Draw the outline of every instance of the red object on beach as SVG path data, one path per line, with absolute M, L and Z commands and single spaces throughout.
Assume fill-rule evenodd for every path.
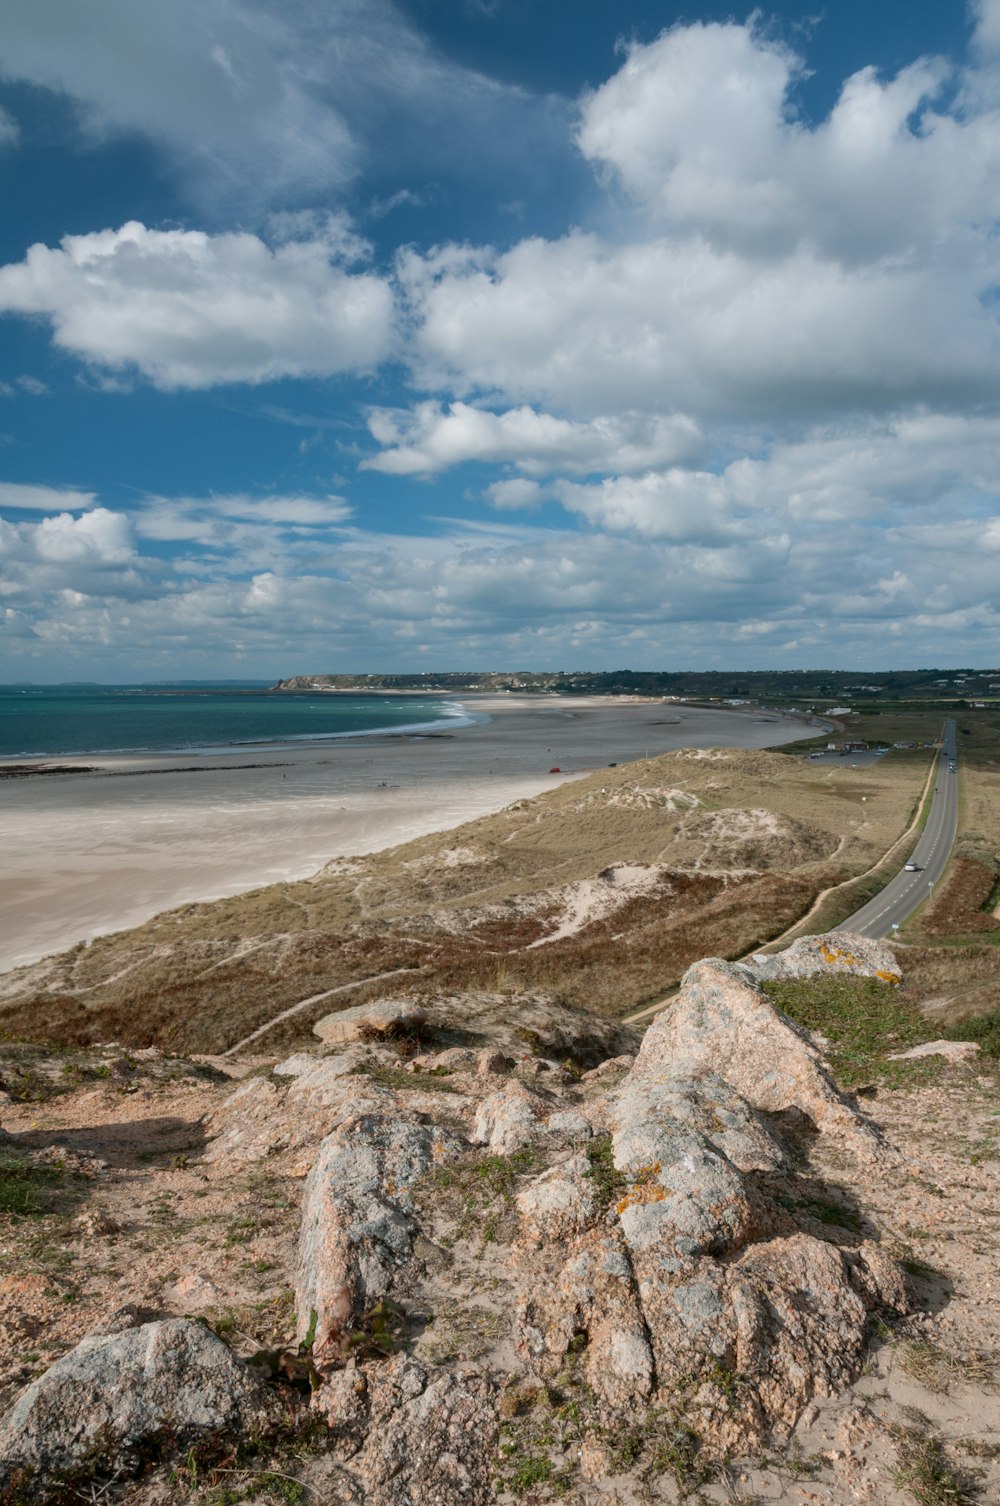
M 561 772 L 561 768 L 557 766 L 550 768 L 549 772 L 554 774 Z

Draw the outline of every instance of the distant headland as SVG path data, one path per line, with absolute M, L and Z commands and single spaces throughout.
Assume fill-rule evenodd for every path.
M 883 700 L 962 702 L 997 700 L 1000 695 L 1000 669 L 920 669 L 912 670 L 770 670 L 664 671 L 648 670 L 458 671 L 392 674 L 374 673 L 302 674 L 279 680 L 272 688 L 280 692 L 405 693 L 454 695 L 459 693 L 672 696 L 704 700 L 743 698 L 751 701 L 794 702 L 826 701 L 840 703 L 845 697 L 870 704 Z

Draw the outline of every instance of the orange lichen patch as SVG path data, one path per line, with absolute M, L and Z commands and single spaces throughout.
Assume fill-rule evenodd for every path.
M 852 952 L 838 948 L 829 946 L 826 942 L 821 942 L 819 949 L 823 960 L 830 966 L 836 965 L 848 967 L 859 965 L 858 959 Z M 886 970 L 876 970 L 875 975 L 883 981 L 898 985 L 901 981 L 901 975 L 897 972 Z
M 824 961 L 831 965 L 837 965 L 850 966 L 856 964 L 857 960 L 853 953 L 836 948 L 831 948 L 824 941 L 820 946 L 820 951 Z
M 658 1176 L 661 1169 L 661 1163 L 657 1162 L 639 1168 L 636 1174 L 634 1184 L 616 1206 L 617 1213 L 621 1214 L 629 1207 L 663 1201 L 666 1195 L 666 1190 L 658 1180 Z

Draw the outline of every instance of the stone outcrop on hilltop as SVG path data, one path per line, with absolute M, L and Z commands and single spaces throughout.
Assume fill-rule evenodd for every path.
M 640 1038 L 606 1022 L 577 1021 L 589 1055 L 604 1058 L 586 1070 L 526 1048 L 523 1025 L 401 1061 L 355 1010 L 338 1055 L 301 1053 L 241 1085 L 210 1121 L 207 1159 L 235 1168 L 279 1156 L 306 1171 L 294 1285 L 300 1360 L 313 1379 L 311 1406 L 325 1429 L 323 1500 L 372 1506 L 488 1506 L 525 1481 L 589 1482 L 596 1492 L 632 1469 L 699 1471 L 726 1456 L 787 1437 L 810 1402 L 850 1384 L 863 1363 L 872 1315 L 906 1309 L 904 1279 L 859 1208 L 819 1220 L 816 1181 L 803 1167 L 802 1136 L 832 1137 L 843 1156 L 888 1165 L 892 1152 L 851 1102 L 837 1091 L 813 1042 L 773 1007 L 747 968 L 709 959 L 688 970 L 676 1000 Z M 174 1318 L 86 1339 L 25 1392 L 0 1426 L 0 1480 L 28 1479 L 42 1501 L 52 1469 L 96 1463 L 99 1471 L 125 1470 L 168 1425 L 178 1438 L 265 1425 L 277 1404 L 256 1375 L 200 1324 Z M 556 1007 L 538 1008 L 549 1030 L 570 1028 Z M 434 1004 L 421 1004 L 421 1029 L 436 1017 Z
M 394 1290 L 396 1271 L 410 1259 L 418 1229 L 412 1213 L 412 1188 L 434 1167 L 458 1156 L 462 1142 L 441 1129 L 387 1114 L 364 1114 L 351 1117 L 321 1144 L 319 1155 L 306 1183 L 296 1292 L 299 1338 L 309 1336 L 316 1365 L 327 1368 L 340 1352 L 339 1345 L 353 1326 Z
M 264 1425 L 277 1409 L 275 1398 L 255 1375 L 206 1326 L 186 1318 L 143 1322 L 140 1314 L 125 1309 L 104 1324 L 105 1331 L 86 1338 L 26 1390 L 0 1425 L 0 1473 L 47 1477 L 98 1459 L 106 1472 L 134 1472 L 153 1444 L 169 1439 L 173 1448 L 185 1446 L 202 1434 L 221 1431 L 242 1432 Z
M 849 1140 L 858 1152 L 876 1155 L 885 1148 L 854 1106 L 839 1093 L 808 1035 L 773 1006 L 742 965 L 712 960 L 694 964 L 684 976 L 677 1002 L 648 1030 L 635 1072 L 654 1080 L 683 1066 L 714 1070 L 756 1108 L 776 1115 L 792 1110 L 805 1115 L 820 1132 L 834 1131 Z
M 843 931 L 836 931 L 825 934 L 800 937 L 775 954 L 760 953 L 743 963 L 761 980 L 771 980 L 810 977 L 819 974 L 851 975 L 878 978 L 890 984 L 899 984 L 901 977 L 898 964 L 890 947 L 883 941 Z

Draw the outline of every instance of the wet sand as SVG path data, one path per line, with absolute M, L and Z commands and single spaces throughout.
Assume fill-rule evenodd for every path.
M 185 902 L 218 898 L 279 881 L 308 877 L 334 857 L 367 853 L 474 819 L 600 767 L 684 747 L 762 747 L 815 735 L 815 726 L 766 713 L 600 698 L 465 696 L 462 704 L 490 719 L 429 734 L 392 733 L 331 741 L 220 749 L 198 755 L 112 756 L 50 760 L 63 770 L 74 764 L 81 772 L 0 779 L 0 968 L 10 968 L 107 932 L 136 925 L 158 912 Z

